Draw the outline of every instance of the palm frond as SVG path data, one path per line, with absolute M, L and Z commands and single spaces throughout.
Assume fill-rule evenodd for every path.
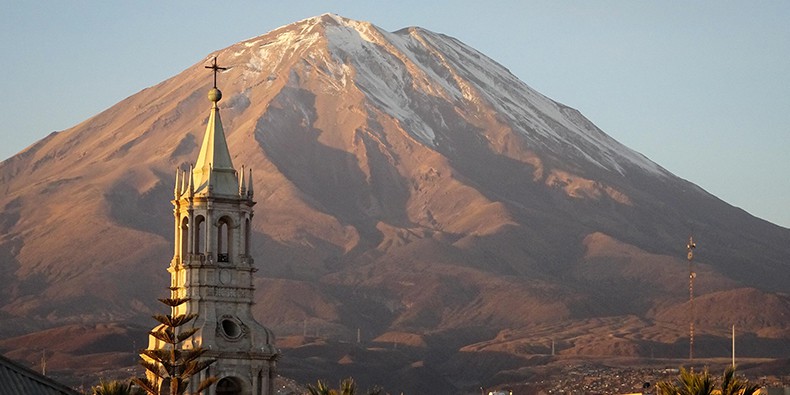
M 158 362 L 165 361 L 171 358 L 171 350 L 167 349 L 145 349 L 140 351 L 142 354 L 147 356 L 153 360 Z
M 177 344 L 176 338 L 174 334 L 174 331 L 172 327 L 164 327 L 157 330 L 151 331 L 150 330 L 149 335 L 163 342 L 170 344 Z
M 205 369 L 217 360 L 203 360 L 201 361 L 193 361 L 186 364 L 185 368 L 181 374 L 186 377 L 190 377 Z
M 340 394 L 343 395 L 354 395 L 356 392 L 356 384 L 352 377 L 351 379 L 350 377 L 341 381 L 340 388 Z
M 158 314 L 153 316 L 152 316 L 155 320 L 168 327 L 178 327 L 183 325 L 187 323 L 196 317 L 196 314 L 180 314 L 175 316 Z
M 164 304 L 170 307 L 176 307 L 185 303 L 190 300 L 192 299 L 190 298 L 179 298 L 175 297 L 177 298 L 159 298 L 158 300 Z
M 318 380 L 315 388 L 311 385 L 308 385 L 307 388 L 311 395 L 330 395 L 331 391 L 325 383 L 320 380 Z
M 212 376 L 200 382 L 196 391 L 196 394 L 200 394 L 210 386 L 219 380 L 217 378 Z
M 760 385 L 750 385 L 747 380 L 740 379 L 736 376 L 734 367 L 728 367 L 723 374 L 721 385 L 721 395 L 752 395 L 758 392 L 760 389 Z
M 176 343 L 180 343 L 187 339 L 196 333 L 199 329 L 200 328 L 190 328 L 192 329 L 185 330 L 179 333 L 176 339 Z
M 144 361 L 140 361 L 141 366 L 142 366 L 149 372 L 150 372 L 158 377 L 163 378 L 163 377 L 166 373 L 166 372 L 162 366 L 162 365 L 143 360 Z
M 143 377 L 136 377 L 131 380 L 137 385 L 137 386 L 150 395 L 158 395 L 158 389 L 156 384 L 152 382 L 147 378 Z

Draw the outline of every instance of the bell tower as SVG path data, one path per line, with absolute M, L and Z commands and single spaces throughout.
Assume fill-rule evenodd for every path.
M 169 267 L 173 297 L 188 298 L 187 302 L 175 308 L 174 314 L 197 314 L 196 318 L 189 324 L 198 329 L 184 347 L 201 347 L 206 351 L 203 358 L 217 360 L 190 382 L 192 386 L 206 377 L 214 377 L 219 380 L 207 390 L 208 395 L 228 395 L 233 394 L 272 395 L 278 351 L 275 346 L 273 333 L 254 319 L 251 312 L 254 290 L 253 276 L 256 270 L 250 251 L 251 222 L 253 217 L 254 196 L 252 170 L 236 170 L 232 164 L 218 107 L 222 94 L 216 86 L 217 73 L 225 68 L 217 66 L 216 57 L 208 68 L 214 71 L 214 86 L 207 94 L 212 105 L 200 151 L 194 166 L 187 171 L 176 170 L 174 197 L 174 255 Z M 149 348 L 161 348 L 165 345 L 151 337 Z

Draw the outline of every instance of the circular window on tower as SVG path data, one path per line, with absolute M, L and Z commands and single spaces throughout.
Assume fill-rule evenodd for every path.
M 242 337 L 245 331 L 244 327 L 237 318 L 230 316 L 223 316 L 218 324 L 222 336 L 229 340 L 236 340 Z

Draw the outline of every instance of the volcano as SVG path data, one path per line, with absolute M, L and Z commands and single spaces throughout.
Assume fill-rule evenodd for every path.
M 169 284 L 167 266 L 173 252 L 172 198 L 175 169 L 187 170 L 196 157 L 208 117 L 211 77 L 204 67 L 214 56 L 228 69 L 217 76 L 224 95 L 220 108 L 232 161 L 252 167 L 256 201 L 252 243 L 257 267 L 255 319 L 273 329 L 285 344 L 300 344 L 283 352 L 283 371 L 308 381 L 358 366 L 362 380 L 398 383 L 386 388 L 425 392 L 424 383 L 441 383 L 448 394 L 523 365 L 530 356 L 550 354 L 551 339 L 557 339 L 558 355 L 684 357 L 688 338 L 690 270 L 695 273 L 696 312 L 699 356 L 727 356 L 728 328 L 734 324 L 749 336 L 752 356 L 790 355 L 790 231 L 737 209 L 614 140 L 576 110 L 536 92 L 495 61 L 454 38 L 413 26 L 390 33 L 368 23 L 327 14 L 299 21 L 210 54 L 176 76 L 133 95 L 69 130 L 53 133 L 0 164 L 0 279 L 5 285 L 0 291 L 0 347 L 5 353 L 37 361 L 36 345 L 76 327 L 95 329 L 90 339 L 106 339 L 94 333 L 101 327 L 148 327 Z M 95 345 L 62 351 L 64 358 L 102 349 Z M 686 259 L 686 243 L 691 234 L 697 243 L 693 264 Z M 385 364 L 370 354 L 400 346 Z M 371 346 L 341 352 L 343 341 Z M 495 355 L 498 362 L 479 367 L 483 355 Z

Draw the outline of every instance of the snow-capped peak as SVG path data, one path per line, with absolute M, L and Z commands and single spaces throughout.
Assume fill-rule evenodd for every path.
M 624 146 L 605 134 L 577 111 L 555 102 L 529 87 L 497 62 L 454 38 L 415 27 L 388 32 L 370 23 L 357 21 L 332 14 L 323 14 L 280 27 L 265 35 L 245 41 L 235 55 L 242 56 L 248 52 L 247 69 L 256 75 L 247 75 L 250 81 L 260 80 L 258 74 L 272 75 L 287 61 L 290 65 L 296 58 L 319 64 L 331 72 L 333 81 L 326 82 L 335 89 L 344 89 L 349 82 L 365 94 L 374 106 L 397 119 L 405 130 L 427 145 L 435 147 L 438 128 L 445 127 L 425 120 L 420 110 L 426 101 L 439 100 L 455 106 L 467 103 L 477 107 L 491 109 L 514 131 L 520 134 L 536 152 L 548 152 L 582 167 L 587 163 L 622 175 L 633 166 L 665 177 L 669 173 L 642 155 Z

